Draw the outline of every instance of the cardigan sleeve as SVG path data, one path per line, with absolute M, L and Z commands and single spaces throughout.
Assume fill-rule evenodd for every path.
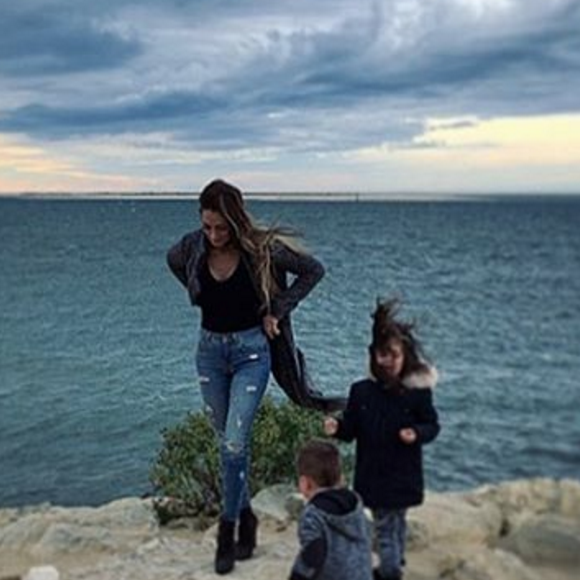
M 190 235 L 186 235 L 178 242 L 171 247 L 167 253 L 167 264 L 172 272 L 182 285 L 187 286 L 187 272 L 186 267 L 189 257 L 191 249 Z
M 282 287 L 279 293 L 272 298 L 271 305 L 271 314 L 279 319 L 289 314 L 310 292 L 322 278 L 325 272 L 322 264 L 311 255 L 293 250 L 284 244 L 280 242 L 275 244 L 272 250 L 272 258 L 278 275 L 284 276 L 289 272 L 295 276 L 287 288 Z

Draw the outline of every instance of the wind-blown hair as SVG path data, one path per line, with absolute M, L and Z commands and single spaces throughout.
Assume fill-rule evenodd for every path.
M 371 373 L 376 377 L 381 374 L 377 367 L 374 354 L 377 350 L 384 350 L 393 339 L 402 345 L 404 360 L 401 376 L 403 378 L 417 372 L 422 372 L 429 369 L 421 344 L 415 336 L 413 332 L 416 326 L 414 322 L 405 322 L 397 319 L 401 301 L 395 298 L 384 300 L 377 299 L 376 308 L 371 316 L 373 320 L 372 331 L 372 342 L 369 347 Z
M 222 215 L 228 224 L 233 242 L 237 247 L 249 256 L 259 288 L 262 305 L 265 310 L 269 310 L 271 298 L 275 295 L 278 290 L 272 271 L 271 247 L 274 242 L 279 241 L 290 247 L 295 251 L 300 251 L 299 247 L 294 240 L 296 233 L 287 228 L 273 227 L 266 228 L 258 225 L 244 207 L 244 201 L 242 193 L 238 188 L 223 180 L 217 178 L 205 186 L 199 197 L 200 213 L 204 210 L 214 211 Z

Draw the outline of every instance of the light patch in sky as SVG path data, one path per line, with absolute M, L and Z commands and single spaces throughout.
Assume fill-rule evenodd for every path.
M 484 120 L 469 118 L 429 119 L 423 134 L 415 138 L 412 146 L 400 148 L 389 143 L 348 153 L 344 156 L 354 166 L 362 163 L 367 167 L 368 175 L 390 175 L 395 178 L 388 182 L 403 191 L 412 191 L 505 192 L 537 192 L 545 191 L 567 193 L 577 192 L 576 184 L 580 183 L 580 115 L 552 115 L 532 118 L 513 117 Z M 495 190 L 490 190 L 489 183 L 496 183 Z M 380 176 L 374 181 L 380 185 Z
M 493 166 L 508 167 L 531 164 L 536 165 L 567 165 L 576 163 L 580 165 L 580 115 L 562 115 L 560 116 L 500 118 L 487 120 L 478 120 L 470 118 L 452 119 L 431 119 L 427 121 L 425 132 L 413 140 L 413 146 L 401 148 L 387 144 L 350 153 L 347 157 L 362 161 L 375 162 L 396 156 L 417 160 L 436 161 L 443 164 L 469 158 L 469 162 L 482 166 Z
M 505 12 L 514 7 L 514 3 L 510 0 L 458 0 L 459 5 L 473 12 L 476 16 L 480 17 L 487 13 L 492 13 Z
M 9 173 L 13 173 L 17 175 L 34 174 L 49 175 L 53 173 L 64 174 L 73 174 L 77 173 L 73 166 L 65 161 L 53 157 L 37 145 L 31 145 L 7 138 L 0 135 L 0 175 L 5 175 Z
M 97 191 L 131 191 L 138 187 L 143 187 L 148 183 L 144 180 L 133 178 L 123 175 L 115 175 L 105 171 L 101 172 L 88 170 L 77 160 L 58 153 L 52 153 L 37 144 L 30 144 L 22 140 L 10 139 L 0 135 L 0 194 L 8 194 L 28 192 L 68 192 L 75 193 Z
M 443 163 L 451 156 L 455 157 L 459 154 L 470 162 L 481 166 L 512 167 L 520 165 L 538 166 L 547 165 L 565 165 L 580 164 L 580 115 L 563 115 L 527 118 L 498 118 L 450 129 L 441 126 L 441 122 L 436 120 L 430 122 L 426 133 L 415 141 L 419 143 L 437 143 L 438 147 L 431 149 L 423 149 L 418 152 L 419 156 L 436 159 Z

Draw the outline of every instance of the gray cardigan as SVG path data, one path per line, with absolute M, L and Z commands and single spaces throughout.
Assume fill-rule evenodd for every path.
M 273 274 L 280 291 L 271 300 L 270 313 L 279 320 L 280 335 L 270 341 L 272 364 L 272 373 L 277 383 L 294 403 L 304 407 L 319 409 L 326 412 L 344 408 L 346 404 L 346 397 L 324 397 L 314 386 L 308 374 L 303 354 L 295 345 L 291 326 L 290 313 L 323 277 L 324 271 L 323 265 L 310 255 L 294 251 L 280 242 L 275 242 L 272 247 Z M 170 248 L 167 255 L 168 264 L 172 272 L 186 288 L 192 305 L 197 305 L 200 291 L 199 272 L 200 265 L 207 257 L 206 237 L 200 229 L 187 234 L 177 243 Z M 287 273 L 296 275 L 288 286 Z

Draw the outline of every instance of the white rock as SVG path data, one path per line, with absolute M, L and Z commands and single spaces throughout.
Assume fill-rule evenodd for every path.
M 252 499 L 252 506 L 254 510 L 259 516 L 268 517 L 281 522 L 287 522 L 292 518 L 286 508 L 288 498 L 295 493 L 295 487 L 287 484 L 278 484 L 262 490 Z
M 23 580 L 59 580 L 60 576 L 58 571 L 55 567 L 51 566 L 38 566 L 30 569 L 23 578 Z
M 508 535 L 500 544 L 503 548 L 516 554 L 528 563 L 539 564 L 549 564 L 575 566 L 580 567 L 580 521 L 551 514 L 537 516 L 531 516 Z
M 26 515 L 17 520 L 11 521 L 6 525 L 0 528 L 0 549 L 9 549 L 17 551 L 26 549 L 40 541 L 49 526 L 50 521 L 47 517 L 40 514 Z
M 427 494 L 425 503 L 420 507 L 409 510 L 408 514 L 410 542 L 410 547 L 417 548 L 422 548 L 434 542 L 445 542 L 450 545 L 470 543 L 485 545 L 494 540 L 499 534 L 502 522 L 501 513 L 493 504 L 474 505 L 466 499 L 463 494 L 447 493 L 449 494 Z
M 463 561 L 453 570 L 445 574 L 445 578 L 451 580 L 542 580 L 541 577 L 532 570 L 526 567 L 516 556 L 499 550 L 478 553 L 470 558 Z
M 565 517 L 574 518 L 580 521 L 580 481 L 565 479 L 560 482 L 561 497 L 560 502 L 560 514 Z
M 580 549 L 580 481 L 537 480 L 509 482 L 464 493 L 428 493 L 424 506 L 409 510 L 409 538 L 405 579 L 421 580 L 577 580 Z M 64 580 L 214 580 L 215 526 L 209 531 L 159 528 L 150 504 L 146 501 L 128 498 L 97 508 L 58 508 L 50 506 L 39 509 L 0 510 L 0 579 L 57 580 L 59 570 Z M 260 518 L 257 549 L 252 560 L 237 563 L 230 580 L 267 580 L 286 578 L 298 549 L 295 518 L 300 510 L 302 499 L 296 496 L 294 485 L 265 489 L 251 502 Z M 56 566 L 49 573 L 30 568 L 42 562 Z M 533 558 L 540 548 L 540 560 Z
M 580 483 L 569 480 L 560 481 L 544 478 L 534 478 L 536 479 L 511 481 L 495 485 L 490 485 L 479 488 L 471 494 L 471 498 L 475 501 L 492 503 L 500 509 L 505 523 L 510 527 L 515 527 L 531 515 L 550 513 L 567 516 L 580 515 Z

